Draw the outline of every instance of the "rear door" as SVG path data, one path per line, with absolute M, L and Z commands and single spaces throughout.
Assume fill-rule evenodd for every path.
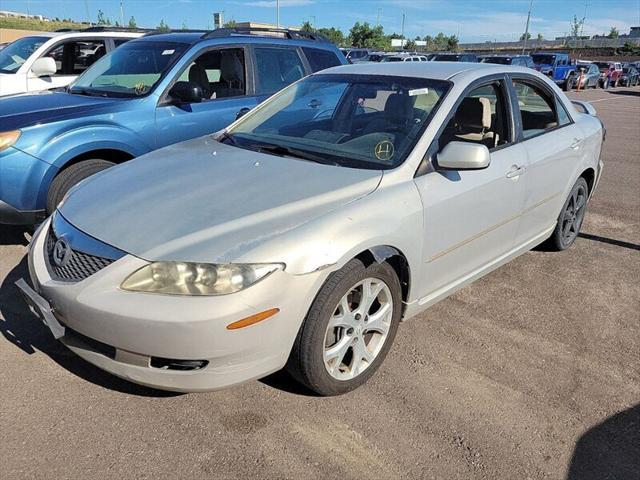
M 583 134 L 579 127 L 575 124 L 552 90 L 545 84 L 534 77 L 514 75 L 512 85 L 513 107 L 515 112 L 519 138 L 527 153 L 526 171 L 523 176 L 527 188 L 522 218 L 517 239 L 517 243 L 523 243 L 543 233 L 553 227 L 565 199 L 572 175 L 578 167 L 582 150 Z
M 158 148 L 188 139 L 198 137 L 218 131 L 232 123 L 243 110 L 255 107 L 260 102 L 254 90 L 250 56 L 247 48 L 239 45 L 209 48 L 200 51 L 187 62 L 164 93 L 156 109 L 156 133 Z M 170 97 L 169 91 L 174 84 L 180 82 L 192 81 L 201 88 L 203 95 L 200 102 L 190 103 L 178 103 Z

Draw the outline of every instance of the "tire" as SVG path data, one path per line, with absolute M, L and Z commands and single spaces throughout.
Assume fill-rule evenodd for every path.
M 563 90 L 565 91 L 569 91 L 573 88 L 574 84 L 574 78 L 573 76 L 569 76 L 563 85 Z
M 328 396 L 344 394 L 365 383 L 377 370 L 389 351 L 396 334 L 402 311 L 401 287 L 396 273 L 388 263 L 374 263 L 366 267 L 360 260 L 354 259 L 329 277 L 317 295 L 296 337 L 286 368 L 297 381 L 321 396 Z M 362 295 L 365 286 L 357 287 L 363 282 L 384 287 L 373 300 L 363 317 L 358 318 Z M 366 328 L 374 323 L 379 327 L 383 325 L 386 334 Z M 386 313 L 377 320 L 369 320 L 377 313 L 383 311 L 385 305 Z M 356 351 L 363 353 L 360 360 L 356 363 Z M 370 361 L 365 361 L 365 351 L 371 356 Z M 335 326 L 330 328 L 329 321 Z M 342 322 L 345 326 L 338 326 Z
M 72 165 L 63 170 L 55 177 L 50 186 L 47 197 L 47 215 L 52 214 L 67 192 L 76 184 L 92 175 L 115 165 L 113 162 L 100 159 L 88 159 Z
M 555 228 L 551 236 L 545 243 L 550 250 L 561 251 L 568 249 L 575 241 L 578 236 L 587 209 L 588 195 L 588 186 L 586 180 L 580 177 L 576 182 L 563 206 Z M 576 214 L 574 206 L 577 202 L 579 206 Z
M 609 88 L 609 80 L 608 78 L 604 80 L 603 80 L 601 85 L 602 89 L 606 89 L 605 90 Z

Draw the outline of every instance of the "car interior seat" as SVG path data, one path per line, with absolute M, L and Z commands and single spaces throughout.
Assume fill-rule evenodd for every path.
M 471 142 L 485 144 L 488 148 L 492 148 L 496 145 L 497 137 L 495 132 L 491 131 L 492 122 L 491 105 L 489 99 L 482 97 L 468 97 L 463 99 L 454 117 L 455 131 L 453 140 Z
M 203 99 L 207 99 L 211 98 L 212 94 L 212 89 L 208 80 L 206 71 L 203 66 L 197 63 L 195 63 L 190 67 L 188 77 L 190 82 L 197 84 L 201 89 L 203 93 Z
M 414 119 L 414 111 L 413 109 L 414 97 L 404 94 L 394 93 L 389 96 L 385 103 L 382 117 L 373 120 L 364 129 L 363 134 L 378 132 L 390 132 L 403 130 Z
M 229 97 L 244 95 L 245 91 L 244 68 L 243 63 L 235 52 L 231 52 L 223 51 L 221 57 L 220 72 L 220 81 L 216 89 L 216 98 Z

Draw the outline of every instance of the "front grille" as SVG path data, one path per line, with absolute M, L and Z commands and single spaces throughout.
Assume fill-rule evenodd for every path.
M 85 253 L 73 250 L 64 266 L 59 266 L 54 262 L 53 255 L 54 246 L 58 239 L 55 234 L 52 227 L 50 228 L 48 234 L 46 243 L 47 257 L 51 271 L 55 279 L 69 281 L 79 281 L 87 278 L 95 273 L 111 264 L 114 260 Z

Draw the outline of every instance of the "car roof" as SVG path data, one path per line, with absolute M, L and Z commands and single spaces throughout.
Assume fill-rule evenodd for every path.
M 228 36 L 212 37 L 203 37 L 208 32 L 169 32 L 165 33 L 156 33 L 148 34 L 134 41 L 155 41 L 179 43 L 184 43 L 189 45 L 193 45 L 201 43 L 218 45 L 223 44 L 232 44 L 236 45 L 241 44 L 275 44 L 299 46 L 333 50 L 336 46 L 329 42 L 308 40 L 303 38 L 297 38 L 293 39 L 270 35 L 238 34 Z
M 496 65 L 483 63 L 463 62 L 386 62 L 384 63 L 360 64 L 346 65 L 333 67 L 318 73 L 352 74 L 375 75 L 391 75 L 412 77 L 447 80 L 460 73 L 471 70 L 478 70 L 483 75 L 488 75 L 492 73 L 517 72 L 529 72 L 530 69 L 519 67 L 514 67 L 503 65 Z
M 29 35 L 24 36 L 27 37 L 36 37 L 59 38 L 81 38 L 112 37 L 135 38 L 140 37 L 144 34 L 140 32 L 104 31 L 97 32 L 93 31 L 67 31 L 63 32 L 34 32 Z

